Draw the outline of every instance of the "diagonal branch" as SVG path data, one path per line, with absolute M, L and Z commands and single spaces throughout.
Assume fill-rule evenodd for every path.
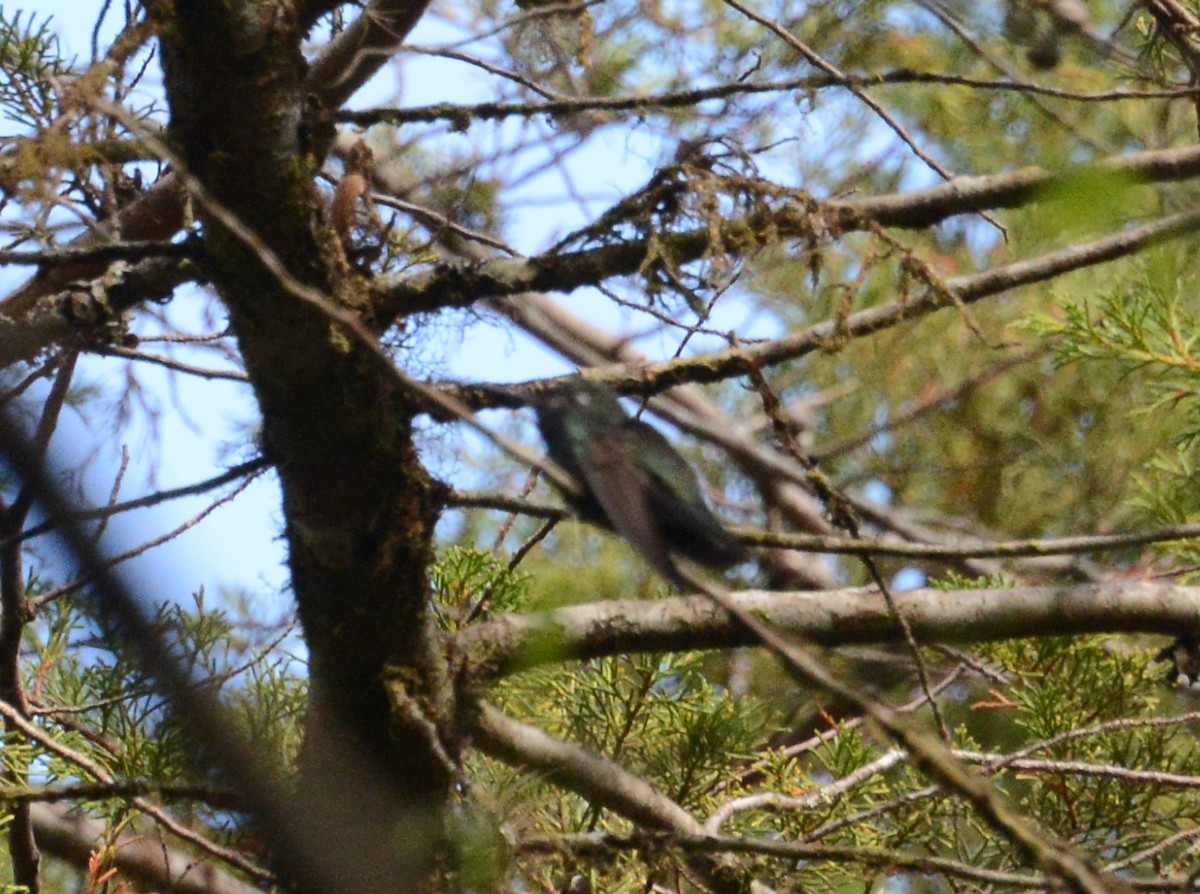
M 371 0 L 355 21 L 324 48 L 311 65 L 306 81 L 308 95 L 320 98 L 326 108 L 335 108 L 343 103 L 385 64 L 423 13 L 427 5 L 426 0 Z M 179 179 L 172 173 L 161 178 L 136 200 L 121 210 L 115 221 L 116 230 L 124 241 L 166 240 L 185 226 L 184 202 Z M 82 263 L 44 268 L 0 303 L 0 315 L 11 320 L 23 319 L 39 309 L 43 299 L 60 291 L 69 283 L 94 277 L 103 272 L 104 263 Z M 101 239 L 90 230 L 70 242 L 71 249 L 83 251 L 97 247 Z M 31 356 L 51 342 L 44 342 L 20 356 L 10 357 L 0 342 L 0 367 Z
M 242 881 L 230 873 L 209 864 L 200 865 L 193 855 L 152 840 L 128 836 L 119 839 L 109 851 L 111 862 L 124 877 L 140 882 L 151 890 L 170 891 L 176 894 L 262 894 L 265 890 Z M 44 850 L 85 872 L 93 855 L 109 838 L 106 826 L 71 809 L 37 802 L 29 807 L 35 832 Z
M 102 618 L 124 638 L 141 663 L 173 701 L 174 708 L 189 719 L 188 727 L 209 761 L 241 792 L 265 830 L 272 834 L 282 866 L 291 872 L 319 877 L 331 892 L 348 891 L 344 878 L 354 875 L 341 851 L 313 830 L 310 817 L 298 809 L 277 778 L 277 768 L 269 767 L 243 740 L 221 704 L 206 687 L 196 687 L 188 671 L 182 667 L 163 638 L 159 636 L 141 599 L 105 562 L 93 541 L 75 519 L 76 511 L 55 484 L 45 463 L 35 453 L 31 442 L 7 414 L 0 414 L 0 444 L 5 458 L 49 515 L 64 520 L 61 530 L 64 543 L 85 574 L 93 579 L 97 605 Z M 36 830 L 40 805 L 31 805 Z
M 595 376 L 623 390 L 653 393 L 684 382 L 715 382 L 757 367 L 777 365 L 820 350 L 839 340 L 866 336 L 945 308 L 969 304 L 1017 287 L 1045 281 L 1062 274 L 1131 255 L 1150 247 L 1200 229 L 1200 209 L 1188 210 L 1127 231 L 978 273 L 946 280 L 947 292 L 931 289 L 919 297 L 899 300 L 856 312 L 843 319 L 829 320 L 771 341 L 699 355 L 695 357 L 647 364 L 631 369 L 625 365 L 595 371 Z
M 1132 890 L 1125 881 L 1097 867 L 1091 858 L 1019 811 L 1013 802 L 989 780 L 980 777 L 954 756 L 947 744 L 874 695 L 870 686 L 844 680 L 834 673 L 808 644 L 775 628 L 739 605 L 725 589 L 686 576 L 682 578 L 729 614 L 734 622 L 761 641 L 796 680 L 810 684 L 841 700 L 872 721 L 884 734 L 912 753 L 914 762 L 920 770 L 962 799 L 985 824 L 1009 840 L 1022 855 L 1031 859 L 1075 894 L 1123 894 Z M 889 603 L 888 613 L 894 622 L 894 607 Z
M 312 63 L 307 80 L 310 93 L 319 99 L 324 108 L 338 108 L 385 65 L 424 13 L 429 0 L 371 0 L 352 23 L 334 39 Z
M 475 725 L 475 744 L 486 753 L 504 762 L 536 773 L 642 826 L 686 834 L 700 834 L 702 825 L 684 809 L 656 790 L 642 778 L 626 771 L 617 763 L 556 739 L 537 728 L 513 720 L 492 706 L 482 704 Z
M 474 725 L 475 742 L 483 751 L 504 762 L 534 772 L 645 828 L 686 836 L 702 834 L 702 825 L 685 810 L 639 777 L 627 771 L 614 761 L 591 754 L 571 744 L 557 740 L 537 728 L 515 721 L 490 705 L 481 704 Z M 717 894 L 731 894 L 745 889 L 745 881 L 708 855 L 696 855 L 690 862 L 692 869 L 702 876 L 706 886 Z

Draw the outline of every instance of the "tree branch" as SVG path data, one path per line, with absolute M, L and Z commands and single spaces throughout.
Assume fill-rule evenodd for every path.
M 1024 889 L 1045 889 L 1048 883 L 1044 875 L 1009 872 L 977 868 L 957 861 L 904 853 L 898 850 L 865 846 L 836 846 L 796 843 L 759 837 L 717 836 L 713 835 L 691 836 L 644 833 L 622 836 L 600 833 L 582 834 L 527 839 L 518 843 L 518 852 L 529 854 L 568 852 L 580 856 L 609 856 L 616 851 L 678 848 L 688 853 L 737 853 L 770 856 L 789 861 L 819 862 L 824 861 L 889 870 L 904 869 L 917 873 L 942 875 L 984 885 L 994 885 Z
M 0 369 L 31 358 L 52 345 L 64 342 L 80 333 L 85 335 L 119 320 L 124 312 L 142 302 L 168 299 L 178 285 L 201 278 L 202 273 L 195 263 L 168 258 L 151 258 L 129 267 L 115 268 L 102 278 L 76 287 L 69 287 L 64 283 L 61 289 L 40 295 L 36 305 L 14 325 L 0 326 Z M 43 272 L 29 281 L 28 288 L 47 282 L 51 275 Z M 18 304 L 6 302 L 0 307 L 0 313 L 19 309 Z M 46 270 L 57 271 L 65 268 L 55 267 Z
M 761 232 L 775 232 L 780 239 L 810 237 L 819 220 L 830 232 L 843 233 L 879 226 L 907 229 L 927 228 L 957 215 L 1023 206 L 1071 183 L 1090 178 L 1109 178 L 1123 186 L 1188 179 L 1200 175 L 1200 146 L 1181 149 L 1137 153 L 1056 172 L 1034 167 L 988 176 L 957 177 L 944 184 L 919 190 L 848 201 L 828 201 L 793 192 L 794 201 L 772 214 L 725 222 L 725 245 L 741 245 Z M 652 239 L 642 238 L 573 252 L 549 253 L 529 258 L 501 258 L 465 264 L 442 264 L 422 273 L 382 279 L 378 285 L 379 312 L 386 317 L 465 305 L 483 298 L 508 296 L 531 291 L 567 291 L 638 271 L 649 255 Z M 713 248 L 711 228 L 706 227 L 680 232 L 654 234 L 654 251 L 669 254 L 677 265 L 696 260 Z M 1148 226 L 1177 221 L 1180 214 Z M 1096 245 L 1120 238 L 1114 236 L 1091 243 Z M 1166 235 L 1178 235 L 1185 230 L 1171 229 Z
M 1006 541 L 976 541 L 968 543 L 915 543 L 901 540 L 855 539 L 844 537 L 781 533 L 745 528 L 734 530 L 742 542 L 751 545 L 770 546 L 812 552 L 867 556 L 891 556 L 899 558 L 949 560 L 967 558 L 1003 558 L 1082 554 L 1200 537 L 1200 523 L 1189 523 L 1145 531 L 1106 535 L 1085 535 L 1057 538 L 1036 538 Z M 493 505 L 495 501 L 481 497 L 473 502 L 462 501 L 462 505 Z M 539 514 L 542 507 L 534 506 L 531 514 Z
M 353 23 L 324 48 L 311 65 L 304 85 L 309 95 L 320 97 L 327 109 L 339 106 L 382 66 L 407 35 L 427 6 L 426 0 L 372 0 Z M 120 211 L 115 220 L 115 228 L 125 242 L 167 240 L 185 225 L 185 214 L 179 179 L 174 173 L 163 176 L 138 198 Z M 105 270 L 103 261 L 42 268 L 35 276 L 0 302 L 0 317 L 22 322 L 54 312 L 52 299 L 50 309 L 44 308 L 45 299 L 64 289 L 68 283 L 97 276 Z M 36 333 L 13 332 L 26 326 L 0 328 L 0 368 L 31 357 L 66 334 L 58 327 Z M 69 248 L 85 252 L 97 246 L 99 236 L 89 231 L 72 240 Z
M 539 729 L 511 719 L 491 705 L 481 704 L 474 725 L 475 742 L 483 751 L 504 762 L 538 774 L 643 827 L 688 836 L 703 834 L 701 824 L 685 810 L 639 777 L 627 771 L 614 761 L 591 754 L 576 746 L 555 739 Z M 727 869 L 705 853 L 690 861 L 693 869 L 702 875 L 706 886 L 719 894 L 734 894 L 747 886 Z
M 847 339 L 863 337 L 942 309 L 969 304 L 1013 288 L 1048 280 L 1062 274 L 1133 254 L 1146 248 L 1200 229 L 1200 208 L 1178 213 L 1127 231 L 974 274 L 945 280 L 945 290 L 930 288 L 921 296 L 902 299 L 862 310 L 840 319 L 832 319 L 769 341 L 688 357 L 630 367 L 627 363 L 594 370 L 593 375 L 625 392 L 654 393 L 685 382 L 701 383 L 718 381 L 754 368 L 775 365 L 799 358 Z M 523 263 L 506 259 L 494 263 L 508 266 Z M 538 258 L 527 262 L 536 266 Z
M 579 747 L 557 740 L 535 727 L 520 723 L 487 704 L 481 704 L 474 726 L 474 742 L 484 752 L 506 763 L 538 774 L 633 822 L 651 829 L 672 831 L 684 834 L 701 834 L 702 826 L 691 814 L 652 787 L 649 783 L 606 758 L 590 754 Z
M 645 601 L 609 601 L 526 615 L 500 615 L 454 634 L 451 643 L 465 671 L 474 679 L 485 680 L 542 664 L 638 652 L 665 652 L 738 647 L 757 644 L 757 638 L 706 597 L 694 596 Z M 1172 634 L 1193 629 L 1200 614 L 1200 588 L 1134 581 L 1063 587 L 1038 587 L 953 591 L 925 588 L 894 593 L 897 604 L 921 642 L 979 642 L 1021 637 L 1060 636 L 1103 632 Z M 879 594 L 868 588 L 824 591 L 774 592 L 748 590 L 729 595 L 736 605 L 779 630 L 817 644 L 832 646 L 900 641 L 900 631 Z
M 550 101 L 518 102 L 491 101 L 472 104 L 440 103 L 404 108 L 379 108 L 337 111 L 330 116 L 333 120 L 365 128 L 380 124 L 399 126 L 413 123 L 499 121 L 510 117 L 567 116 L 586 111 L 629 112 L 644 114 L 649 111 L 690 107 L 716 99 L 765 93 L 804 93 L 829 88 L 863 88 L 901 84 L 957 85 L 981 90 L 1027 94 L 1089 103 L 1157 99 L 1191 98 L 1200 91 L 1196 86 L 1145 90 L 1071 91 L 1030 81 L 974 78 L 950 73 L 900 69 L 875 75 L 853 76 L 814 75 L 769 82 L 739 80 L 707 87 L 653 95 L 617 96 L 582 96 Z
M 372 0 L 355 20 L 330 43 L 311 65 L 307 79 L 308 90 L 327 108 L 334 109 L 340 107 L 388 61 L 424 13 L 429 0 Z
M 263 894 L 264 890 L 242 881 L 235 876 L 193 856 L 154 840 L 124 835 L 108 851 L 110 861 L 123 875 L 144 885 L 149 889 L 170 891 L 176 894 Z M 45 851 L 86 872 L 94 851 L 104 846 L 109 837 L 105 824 L 88 818 L 71 809 L 37 802 L 29 806 L 36 837 Z
M 0 250 L 0 265 L 34 265 L 55 266 L 93 262 L 106 264 L 116 260 L 139 261 L 150 258 L 188 259 L 195 260 L 200 257 L 200 244 L 196 239 L 178 243 L 162 241 L 127 241 L 83 247 L 66 247 L 42 250 Z

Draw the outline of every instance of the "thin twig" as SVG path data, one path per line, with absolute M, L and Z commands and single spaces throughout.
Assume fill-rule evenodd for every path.
M 748 379 L 759 395 L 766 415 L 772 422 L 776 436 L 785 449 L 807 472 L 808 482 L 824 504 L 833 524 L 847 531 L 853 539 L 861 539 L 858 520 L 845 497 L 818 468 L 814 460 L 804 452 L 783 415 L 781 401 L 759 369 L 751 368 L 747 373 Z M 900 610 L 888 585 L 881 574 L 871 553 L 862 553 L 860 557 L 870 576 L 883 596 L 889 611 L 901 629 L 905 642 L 916 669 L 921 690 L 926 696 L 936 727 L 948 747 L 952 739 L 939 705 L 933 694 L 927 667 L 910 623 Z
M 749 545 L 775 547 L 808 552 L 854 555 L 870 555 L 914 559 L 951 560 L 970 558 L 1008 558 L 1082 554 L 1122 549 L 1150 544 L 1200 538 L 1200 523 L 1187 523 L 1131 533 L 981 542 L 962 545 L 874 539 L 867 540 L 833 536 L 784 533 L 741 527 L 732 530 L 742 542 Z M 544 510 L 530 506 L 530 514 L 538 514 Z M 483 499 L 479 505 L 488 505 L 491 500 Z
M 107 558 L 99 568 L 89 569 L 72 581 L 31 600 L 32 606 L 36 609 L 63 596 L 76 591 L 93 581 L 99 573 L 106 572 L 120 564 L 179 536 L 199 523 L 221 506 L 231 501 L 243 491 L 249 484 L 248 480 L 240 483 L 231 492 L 220 497 L 199 513 L 173 529 L 124 552 Z
M 1020 352 L 999 362 L 988 366 L 958 383 L 937 389 L 903 413 L 891 413 L 886 421 L 854 436 L 824 448 L 814 449 L 811 453 L 812 458 L 819 463 L 834 459 L 870 443 L 879 436 L 910 424 L 947 403 L 974 391 L 1013 369 L 1046 356 L 1050 350 L 1048 346 L 1041 346 Z
M 614 97 L 588 96 L 565 98 L 551 102 L 486 102 L 471 104 L 440 103 L 422 106 L 339 111 L 330 113 L 332 120 L 364 127 L 381 124 L 432 123 L 440 120 L 454 123 L 501 120 L 508 117 L 565 116 L 584 111 L 631 112 L 685 107 L 737 95 L 750 95 L 773 92 L 802 93 L 828 88 L 863 88 L 908 83 L 964 86 L 984 90 L 1029 94 L 1089 103 L 1191 98 L 1200 93 L 1200 87 L 1183 87 L 1147 90 L 1114 90 L 1090 92 L 1073 91 L 1015 79 L 983 79 L 945 73 L 902 69 L 875 75 L 853 76 L 807 76 L 772 82 L 740 81 L 704 88 L 653 95 Z
M 83 247 L 63 247 L 36 251 L 24 250 L 0 250 L 0 265 L 31 265 L 44 266 L 67 265 L 88 262 L 106 263 L 118 260 L 134 262 L 153 257 L 177 259 L 198 259 L 201 255 L 198 242 L 191 240 L 180 242 L 133 241 Z
M 865 687 L 844 681 L 824 664 L 810 648 L 780 634 L 732 601 L 728 592 L 712 584 L 681 575 L 688 584 L 711 599 L 763 642 L 795 676 L 836 696 L 867 716 L 900 745 L 911 752 L 923 770 L 965 800 L 985 823 L 1014 844 L 1018 850 L 1038 863 L 1076 894 L 1117 894 L 1131 890 L 1125 882 L 1096 868 L 1090 859 L 1017 811 L 1011 802 L 991 782 L 972 773 L 936 736 L 932 736 L 894 709 L 877 700 Z
M 844 794 L 905 761 L 910 755 L 901 749 L 892 749 L 869 763 L 865 764 L 838 780 L 822 786 L 809 794 L 801 796 L 788 796 L 773 792 L 761 792 L 732 799 L 724 803 L 710 815 L 703 825 L 707 835 L 718 835 L 722 826 L 736 814 L 753 810 L 769 810 L 773 812 L 807 812 L 829 805 L 837 800 Z
M 24 541 L 50 532 L 67 521 L 86 521 L 108 518 L 120 513 L 161 504 L 170 500 L 201 494 L 246 476 L 256 476 L 268 467 L 269 463 L 260 456 L 239 464 L 216 476 L 193 484 L 165 490 L 124 502 L 93 509 L 79 511 L 69 520 L 50 518 L 34 526 L 0 541 L 1 547 L 11 540 Z
M 723 0 L 726 4 L 770 31 L 799 53 L 808 63 L 820 69 L 832 77 L 845 79 L 845 74 L 801 40 L 779 22 L 769 18 L 745 6 L 737 0 Z M 903 125 L 863 88 L 848 85 L 847 89 L 880 118 L 918 158 L 945 180 L 952 180 L 955 175 L 921 148 Z M 982 217 L 1003 233 L 1008 231 L 989 214 L 983 212 Z
M 145 798 L 139 795 L 131 798 L 132 803 L 178 837 L 262 881 L 271 881 L 274 875 L 253 863 L 236 851 L 217 844 L 183 826 Z M 17 710 L 4 702 L 0 702 L 0 712 L 7 721 L 29 738 L 60 758 L 81 768 L 102 784 L 112 786 L 117 782 L 103 767 L 81 752 L 66 746 L 23 717 Z
M 736 853 L 772 856 L 794 864 L 827 861 L 859 867 L 867 866 L 890 870 L 902 869 L 917 873 L 960 878 L 982 884 L 1011 886 L 1021 889 L 1044 889 L 1049 882 L 1044 875 L 984 869 L 944 858 L 921 856 L 891 849 L 866 846 L 836 846 L 794 843 L 762 837 L 656 834 L 640 832 L 629 836 L 618 836 L 604 833 L 578 834 L 524 839 L 517 844 L 517 852 L 523 854 L 541 854 L 568 853 L 580 855 L 601 855 L 633 850 L 654 853 L 674 848 L 690 853 Z
M 149 353 L 116 345 L 106 345 L 96 348 L 94 352 L 103 355 L 118 357 L 159 366 L 174 371 L 208 380 L 222 380 L 246 384 L 249 380 L 244 372 L 213 369 L 184 363 L 173 358 Z

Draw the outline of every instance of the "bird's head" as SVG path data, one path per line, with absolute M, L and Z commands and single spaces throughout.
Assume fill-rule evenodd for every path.
M 589 429 L 605 428 L 621 424 L 629 418 L 618 399 L 618 395 L 608 385 L 576 376 L 560 380 L 535 390 L 528 385 L 501 385 L 477 384 L 470 387 L 497 405 L 506 406 L 528 405 L 537 412 L 539 423 L 557 427 L 565 425 L 574 426 L 581 425 Z

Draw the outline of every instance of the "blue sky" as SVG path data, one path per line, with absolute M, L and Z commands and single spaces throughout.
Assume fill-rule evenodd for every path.
M 148 399 L 162 405 L 152 442 L 144 414 L 115 440 L 109 427 L 90 431 L 77 414 L 66 412 L 53 445 L 59 463 L 68 468 L 86 464 L 85 490 L 91 503 L 105 503 L 117 472 L 121 446 L 128 446 L 131 458 L 119 499 L 130 499 L 155 489 L 184 485 L 210 477 L 253 451 L 248 447 L 237 448 L 255 415 L 246 387 L 168 375 L 156 367 L 140 364 L 135 371 Z M 127 571 L 152 589 L 155 599 L 185 600 L 200 585 L 212 593 L 230 584 L 265 594 L 279 591 L 286 581 L 277 488 L 269 474 L 195 528 L 127 565 Z M 567 372 L 571 367 L 509 328 L 485 321 L 463 329 L 460 345 L 450 359 L 450 374 L 465 379 L 486 377 L 516 380 Z M 441 59 L 420 57 L 406 61 L 402 82 L 389 67 L 351 103 L 358 107 L 382 102 L 418 104 L 450 100 L 469 101 L 484 98 L 488 88 L 469 66 Z M 652 145 L 626 145 L 624 135 L 599 133 L 571 164 L 586 178 L 597 208 L 645 180 L 656 160 Z M 523 197 L 537 200 L 514 218 L 507 236 L 522 251 L 535 251 L 554 236 L 584 223 L 584 214 L 575 204 L 548 202 L 563 190 L 552 170 L 522 186 Z M 200 496 L 116 517 L 103 541 L 110 552 L 121 551 L 174 527 L 204 510 L 211 500 Z M 38 0 L 38 17 L 49 15 L 68 55 L 86 59 L 90 54 L 92 17 L 99 4 L 82 4 L 75 0 Z M 198 332 L 210 304 L 193 289 L 180 289 L 169 310 L 173 319 Z M 77 380 L 120 388 L 125 364 L 106 358 L 84 358 Z M 412 37 L 414 43 L 433 43 L 448 36 L 444 25 L 419 27 Z M 28 276 L 28 270 L 0 269 L 0 285 L 7 291 Z M 584 296 L 572 302 L 585 316 L 599 303 Z M 145 82 L 151 94 L 159 81 L 153 70 Z M 620 326 L 609 311 L 596 321 Z M 464 147 L 472 135 L 461 136 Z
M 173 487 L 205 479 L 253 453 L 245 432 L 256 416 L 246 387 L 182 377 L 171 378 L 158 368 L 140 364 L 136 374 L 147 395 L 162 404 L 157 445 L 147 440 L 145 417 L 115 440 L 110 429 L 89 432 L 76 415 L 68 414 L 54 443 L 61 461 L 69 466 L 96 451 L 86 478 L 89 500 L 102 504 L 111 488 L 122 443 L 130 447 L 131 463 L 120 496 L 126 500 L 155 488 Z M 277 488 L 268 474 L 195 529 L 129 564 L 129 570 L 160 599 L 186 600 L 199 585 L 213 593 L 230 584 L 255 592 L 257 598 L 280 591 L 286 581 Z M 519 251 L 534 252 L 593 217 L 614 200 L 645 182 L 670 146 L 647 129 L 601 128 L 557 170 L 551 167 L 510 194 L 514 208 L 504 235 Z M 460 314 L 453 319 L 462 327 L 445 365 L 449 376 L 465 379 L 519 380 L 568 372 L 572 367 L 505 324 Z M 391 65 L 353 99 L 351 106 L 414 105 L 445 101 L 469 102 L 491 97 L 490 80 L 462 62 L 407 54 L 400 69 Z M 198 497 L 123 516 L 113 522 L 104 543 L 110 552 L 120 551 L 182 523 L 207 507 L 210 499 Z M 95 3 L 82 4 L 75 0 L 38 0 L 38 15 L 50 15 L 69 55 L 88 58 Z M 645 324 L 623 314 L 595 293 L 583 290 L 562 299 L 574 312 L 613 331 L 631 334 Z M 186 328 L 201 331 L 203 314 L 214 312 L 209 300 L 192 289 L 180 289 L 167 312 Z M 119 386 L 124 366 L 111 360 L 90 357 L 81 366 L 81 380 Z M 429 16 L 411 37 L 411 44 L 431 44 L 464 36 Z M 439 136 L 448 150 L 467 150 L 482 132 L 474 127 L 467 134 Z M 750 334 L 735 303 L 720 324 Z M 660 355 L 671 346 L 651 338 L 636 344 L 648 356 Z M 567 195 L 566 178 L 586 186 L 586 201 L 578 204 Z M 6 290 L 24 278 L 19 272 L 0 270 L 0 284 Z M 270 612 L 290 610 L 290 600 L 263 600 Z M 454 442 L 463 450 L 478 447 L 478 439 L 463 437 Z M 759 320 L 754 335 L 769 335 L 770 320 Z M 159 80 L 153 71 L 146 81 L 146 93 L 153 93 Z M 809 138 L 817 136 L 818 119 L 808 118 Z M 520 126 L 514 122 L 477 128 Z M 452 455 L 445 470 L 457 465 Z

